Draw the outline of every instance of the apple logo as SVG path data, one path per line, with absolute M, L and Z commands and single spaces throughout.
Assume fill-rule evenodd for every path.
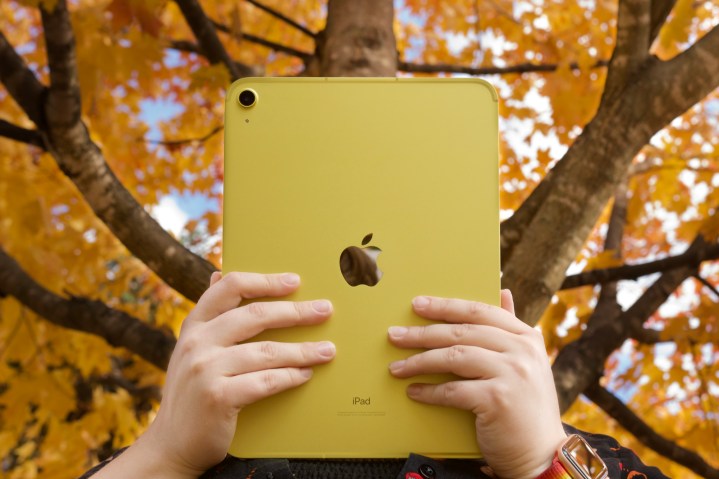
M 340 257 L 340 268 L 345 281 L 352 287 L 362 284 L 369 286 L 373 286 L 377 284 L 383 275 L 377 264 L 377 257 L 381 252 L 380 248 L 373 246 L 366 246 L 372 239 L 373 234 L 369 233 L 363 239 L 361 244 L 365 247 L 349 246 L 343 250 Z

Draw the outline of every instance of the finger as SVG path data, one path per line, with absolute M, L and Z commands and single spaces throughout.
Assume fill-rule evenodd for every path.
M 501 290 L 501 308 L 509 312 L 510 314 L 515 315 L 515 311 L 514 306 L 512 294 L 509 289 Z
M 414 297 L 413 304 L 414 311 L 419 315 L 427 319 L 440 320 L 452 323 L 458 323 L 481 324 L 496 327 L 517 334 L 526 333 L 531 328 L 520 320 L 504 309 L 484 303 L 459 299 L 452 299 L 427 296 Z
M 271 369 L 225 378 L 225 385 L 224 392 L 231 404 L 239 410 L 248 405 L 270 396 L 301 385 L 308 381 L 312 375 L 312 370 L 308 368 L 282 368 L 278 369 Z
M 503 352 L 514 350 L 522 346 L 516 341 L 517 336 L 502 329 L 490 326 L 470 324 L 433 324 L 426 326 L 407 327 L 395 326 L 389 328 L 388 335 L 391 342 L 395 345 L 402 348 L 415 348 L 434 349 L 445 348 L 457 345 L 475 346 L 494 351 Z
M 226 346 L 230 346 L 247 340 L 259 334 L 264 330 L 297 326 L 318 324 L 329 318 L 332 313 L 332 304 L 329 300 L 320 300 L 297 302 L 284 301 L 254 302 L 226 312 L 207 324 L 207 332 L 211 343 Z
M 326 363 L 333 359 L 336 353 L 335 345 L 330 342 L 285 343 L 266 341 L 260 341 L 233 346 L 224 350 L 222 356 L 222 363 L 225 368 L 225 375 L 232 376 L 269 369 L 292 367 L 301 368 Z
M 451 407 L 459 409 L 472 411 L 476 413 L 479 405 L 486 404 L 491 399 L 491 395 L 487 392 L 490 388 L 492 380 L 482 381 L 475 381 L 453 381 L 440 384 L 411 384 L 407 389 L 407 395 L 412 399 L 423 403 Z
M 202 295 L 190 317 L 195 321 L 206 322 L 225 312 L 238 306 L 242 300 L 263 297 L 276 297 L 288 295 L 299 287 L 299 276 L 291 273 L 277 274 L 268 274 L 232 272 L 223 277 Z
M 211 274 L 210 282 L 210 286 L 212 286 L 219 281 L 222 277 L 222 273 L 218 271 L 216 271 Z
M 472 379 L 487 379 L 501 375 L 504 367 L 506 369 L 501 353 L 471 346 L 452 346 L 447 348 L 430 350 L 411 356 L 405 360 L 396 361 L 390 364 L 390 371 L 395 377 L 404 378 L 426 374 L 451 373 L 461 377 Z

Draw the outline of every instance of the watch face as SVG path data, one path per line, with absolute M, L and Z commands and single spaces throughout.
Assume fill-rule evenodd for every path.
M 607 469 L 605 464 L 590 445 L 581 437 L 577 435 L 572 435 L 563 446 L 559 457 L 560 461 L 565 467 L 572 477 L 576 479 L 602 479 L 607 477 Z

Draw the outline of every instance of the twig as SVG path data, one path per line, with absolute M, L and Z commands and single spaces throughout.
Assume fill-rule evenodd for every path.
M 515 74 L 538 72 L 553 72 L 560 68 L 560 64 L 539 64 L 527 63 L 504 67 L 474 67 L 449 64 L 418 64 L 400 61 L 398 64 L 398 70 L 410 73 L 456 73 L 472 75 Z M 599 60 L 590 67 L 593 68 L 606 67 L 609 61 L 603 60 Z M 580 64 L 573 62 L 569 64 L 569 68 L 573 70 L 581 70 Z
M 245 33 L 239 34 L 235 32 L 228 26 L 213 20 L 211 20 L 214 27 L 218 30 L 231 36 L 238 41 L 242 41 L 244 40 L 261 45 L 279 52 L 298 57 L 303 60 L 307 60 L 312 57 L 311 53 L 301 51 L 294 48 L 279 44 L 259 37 L 254 35 Z
M 281 13 L 254 0 L 247 0 L 247 2 L 284 22 L 300 31 L 313 39 L 316 38 L 317 34 L 306 27 L 293 20 Z
M 165 146 L 170 147 L 174 147 L 181 146 L 187 144 L 203 142 L 209 139 L 213 136 L 219 132 L 223 130 L 224 126 L 221 125 L 214 128 L 208 133 L 202 137 L 186 139 L 176 140 L 160 140 L 142 139 L 147 143 Z

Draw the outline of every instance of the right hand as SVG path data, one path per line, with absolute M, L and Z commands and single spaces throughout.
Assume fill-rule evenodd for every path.
M 291 344 L 265 341 L 239 344 L 268 329 L 318 324 L 328 319 L 332 312 L 332 304 L 326 300 L 300 302 L 278 301 L 241 304 L 244 299 L 286 296 L 298 288 L 300 280 L 296 274 L 278 274 L 230 273 L 224 277 L 214 272 L 209 287 L 182 325 L 180 336 L 169 365 L 162 402 L 155 420 L 140 440 L 181 476 L 195 477 L 224 459 L 235 431 L 237 414 L 247 405 L 307 382 L 312 374 L 311 366 L 329 362 L 335 356 L 335 346 L 329 342 Z

